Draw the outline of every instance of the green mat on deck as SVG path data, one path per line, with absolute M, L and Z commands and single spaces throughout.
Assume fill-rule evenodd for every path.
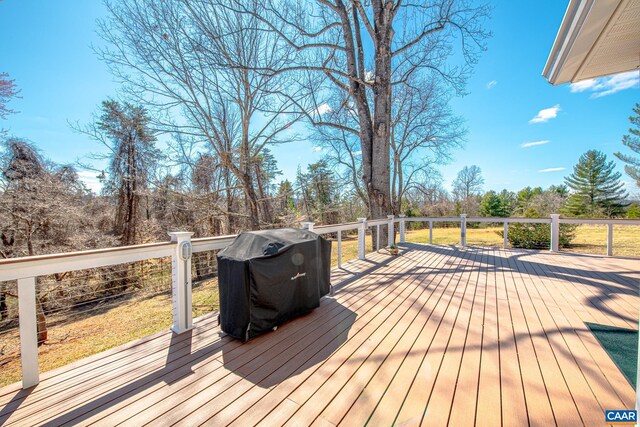
M 638 332 L 633 330 L 604 325 L 589 323 L 585 323 L 589 328 L 597 339 L 632 385 L 636 387 L 638 355 Z

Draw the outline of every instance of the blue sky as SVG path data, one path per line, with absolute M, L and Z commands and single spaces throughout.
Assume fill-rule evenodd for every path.
M 555 87 L 548 84 L 541 74 L 568 1 L 548 0 L 533 2 L 509 1 L 497 2 L 488 26 L 494 35 L 469 81 L 467 96 L 453 99 L 453 110 L 465 118 L 469 132 L 465 149 L 454 152 L 454 161 L 441 168 L 447 190 L 458 171 L 465 165 L 476 164 L 483 170 L 485 189 L 519 189 L 527 185 L 544 187 L 562 182 L 582 153 L 589 149 L 599 149 L 613 159 L 613 153 L 621 149 L 620 140 L 629 127 L 628 117 L 635 102 L 640 102 L 638 73 Z M 39 147 L 45 156 L 59 163 L 71 163 L 101 149 L 97 144 L 72 131 L 68 122 L 88 122 L 101 101 L 116 94 L 118 86 L 90 48 L 92 44 L 100 43 L 95 33 L 95 20 L 106 13 L 100 1 L 60 0 L 54 2 L 29 0 L 0 0 L 0 72 L 8 72 L 20 88 L 22 97 L 10 105 L 20 113 L 11 116 L 0 127 L 9 128 L 13 135 L 29 139 Z M 303 166 L 320 158 L 321 154 L 307 141 L 272 148 L 285 177 L 293 178 L 299 163 Z M 96 173 L 87 171 L 81 174 L 89 183 Z

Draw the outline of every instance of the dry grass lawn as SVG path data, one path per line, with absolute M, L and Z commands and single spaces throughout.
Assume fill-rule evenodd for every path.
M 48 341 L 39 347 L 39 361 L 40 371 L 44 372 L 151 334 L 170 327 L 172 323 L 172 305 L 170 292 L 158 295 L 126 300 L 110 308 L 94 312 L 91 316 L 84 315 L 76 316 L 72 313 L 67 313 L 68 320 L 58 323 L 56 317 L 49 318 Z M 19 354 L 19 338 L 17 329 L 2 336 L 0 360 L 0 387 L 21 380 L 21 370 Z M 215 310 L 219 307 L 217 280 L 213 279 L 198 285 L 193 289 L 193 316 L 196 317 Z
M 40 370 L 44 372 L 94 354 L 170 327 L 172 319 L 170 293 L 127 300 L 112 308 L 103 310 L 91 316 L 73 318 L 73 312 L 65 322 L 49 322 L 56 325 L 49 328 L 49 341 L 40 348 Z M 16 330 L 2 336 L 0 344 L 0 386 L 19 381 L 21 376 L 19 354 L 19 338 Z M 577 227 L 576 237 L 571 248 L 565 249 L 572 252 L 602 254 L 606 253 L 606 226 L 584 226 Z M 640 226 L 614 226 L 614 255 L 619 256 L 640 257 Z M 196 286 L 193 293 L 194 317 L 216 310 L 219 306 L 217 286 L 217 281 L 213 279 Z M 502 246 L 502 238 L 497 233 L 502 227 L 490 227 L 478 229 L 468 229 L 467 241 L 468 245 L 481 246 Z M 451 228 L 434 228 L 433 237 L 434 244 L 459 244 L 459 227 Z M 357 257 L 357 238 L 344 236 L 342 247 L 343 263 Z M 406 236 L 407 241 L 419 243 L 429 243 L 429 230 L 408 230 Z M 337 266 L 337 251 L 334 243 L 332 254 L 332 265 Z M 367 238 L 367 252 L 372 252 L 372 241 Z

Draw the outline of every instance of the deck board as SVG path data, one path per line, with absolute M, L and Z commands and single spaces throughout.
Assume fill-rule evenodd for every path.
M 220 333 L 214 314 L 197 319 L 193 332 L 176 336 L 167 330 L 43 374 L 40 385 L 23 392 L 18 383 L 0 389 L 0 425 L 142 425 L 146 424 L 205 425 L 417 425 L 601 425 L 604 409 L 632 408 L 636 396 L 631 386 L 584 323 L 591 322 L 637 329 L 639 272 L 637 260 L 519 250 L 406 244 L 400 257 L 369 253 L 367 261 L 352 261 L 331 272 L 335 296 L 323 299 L 320 308 L 244 345 Z

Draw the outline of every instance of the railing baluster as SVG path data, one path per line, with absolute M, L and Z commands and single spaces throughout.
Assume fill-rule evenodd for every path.
M 342 264 L 342 231 L 339 230 L 337 236 L 337 252 L 338 264 L 338 268 L 340 268 Z
M 394 219 L 395 219 L 394 215 L 388 215 L 387 218 L 389 222 L 388 223 L 388 246 L 390 247 L 395 245 L 395 238 Z
M 555 252 L 559 252 L 559 220 L 560 214 L 551 214 L 551 234 L 550 251 Z
M 613 224 L 609 223 L 611 224 L 606 224 L 608 225 L 607 242 L 607 256 L 612 256 L 613 254 Z
M 433 221 L 431 220 L 429 220 L 429 244 L 433 244 Z
M 399 215 L 400 219 L 400 223 L 399 221 L 400 227 L 400 243 L 405 243 L 405 215 Z
M 380 248 L 380 224 L 378 224 L 376 230 L 376 237 L 377 235 L 376 242 L 376 250 L 379 250 Z
M 356 219 L 361 223 L 358 229 L 358 258 L 362 260 L 366 259 L 366 233 L 367 225 L 366 218 L 360 217 Z
M 22 380 L 24 389 L 37 385 L 39 381 L 38 352 L 38 336 L 37 325 L 36 302 L 36 278 L 33 277 L 17 279 L 18 291 L 20 344 L 22 369 Z
M 462 247 L 466 247 L 466 219 L 467 215 L 465 214 L 461 214 L 460 217 L 461 225 L 460 240 L 460 244 Z
M 503 226 L 503 248 L 506 249 L 508 248 L 508 223 L 505 219 Z

